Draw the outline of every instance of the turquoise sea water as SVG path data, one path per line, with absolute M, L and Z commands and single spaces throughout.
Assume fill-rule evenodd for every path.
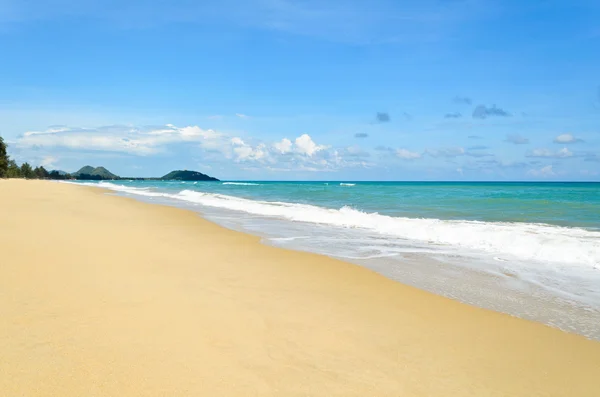
M 221 183 L 203 183 L 189 186 L 190 190 L 231 195 L 255 200 L 274 201 L 307 204 L 337 209 L 347 206 L 366 212 L 376 212 L 386 215 L 399 217 L 489 221 L 545 223 L 564 226 L 577 226 L 600 230 L 600 183 L 494 183 L 442 182 L 225 182 Z M 158 189 L 179 190 L 179 184 L 168 186 L 158 183 L 134 182 L 126 185 L 133 186 L 153 186 Z
M 600 339 L 600 183 L 512 183 L 418 182 L 184 182 L 117 181 L 94 184 L 146 201 L 189 208 L 222 225 L 262 236 L 266 243 L 294 249 L 312 251 L 336 257 L 368 267 L 396 280 L 470 303 L 543 322 Z

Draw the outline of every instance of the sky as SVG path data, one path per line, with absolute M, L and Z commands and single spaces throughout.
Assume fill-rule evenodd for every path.
M 528 180 L 600 181 L 600 3 L 596 0 L 247 0 L 241 1 L 157 0 L 0 0 L 0 135 L 7 141 L 12 159 L 70 172 L 85 165 L 102 166 L 121 176 L 160 176 L 174 169 L 197 170 L 224 180 L 467 180 L 513 181 Z

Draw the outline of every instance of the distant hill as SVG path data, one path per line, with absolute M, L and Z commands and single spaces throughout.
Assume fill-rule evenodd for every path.
M 119 176 L 112 173 L 105 168 L 101 166 L 100 167 L 84 166 L 79 170 L 71 175 L 78 179 L 103 180 L 119 179 Z
M 76 176 L 81 174 L 85 174 L 90 175 L 92 174 L 95 168 L 96 167 L 89 166 L 85 166 L 70 175 Z
M 70 178 L 74 178 L 78 180 L 118 180 L 122 179 L 141 180 L 188 181 L 219 181 L 218 179 L 196 171 L 180 170 L 173 171 L 160 178 L 122 178 L 112 173 L 104 167 L 93 167 L 88 165 L 83 167 L 76 172 L 65 175 Z M 58 179 L 59 174 L 55 172 L 54 176 Z
M 161 178 L 159 179 L 164 180 L 191 181 L 219 181 L 217 178 L 211 177 L 202 173 L 194 171 L 182 170 L 177 170 L 169 173 Z

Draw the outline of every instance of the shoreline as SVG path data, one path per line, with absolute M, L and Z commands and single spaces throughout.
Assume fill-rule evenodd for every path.
M 497 252 L 494 257 L 481 251 L 463 250 L 452 245 L 441 248 L 413 240 L 409 243 L 390 240 L 385 241 L 386 234 L 370 233 L 374 225 L 358 224 L 356 229 L 346 226 L 340 228 L 326 221 L 328 216 L 327 209 L 314 204 L 309 209 L 297 207 L 296 211 L 308 211 L 306 215 L 290 214 L 276 204 L 297 205 L 294 201 L 276 199 L 274 205 L 253 196 L 246 196 L 241 192 L 210 188 L 195 190 L 195 183 L 177 182 L 173 185 L 168 182 L 164 185 L 135 185 L 108 183 L 82 185 L 105 188 L 114 194 L 147 203 L 163 205 L 190 210 L 210 221 L 229 229 L 261 237 L 261 243 L 298 251 L 311 252 L 362 266 L 400 283 L 479 307 L 505 313 L 544 324 L 600 341 L 600 295 L 593 292 L 600 281 L 598 273 L 579 262 L 567 270 L 555 270 L 556 263 L 532 262 L 515 258 L 501 259 L 505 255 Z M 536 230 L 538 235 L 557 231 L 558 225 L 544 224 L 545 230 Z M 222 182 L 226 185 L 258 186 L 262 183 Z M 356 249 L 357 244 L 368 246 L 371 252 L 365 256 L 361 249 Z M 315 222 L 314 211 L 323 211 L 322 218 Z M 261 215 L 266 210 L 275 211 L 276 215 Z M 422 224 L 411 228 L 427 228 L 432 225 Z M 406 228 L 407 224 L 397 224 L 397 228 Z M 401 241 L 411 236 L 399 236 Z M 379 212 L 372 208 L 370 215 Z M 229 198 L 236 203 L 232 208 Z M 391 217 L 383 221 L 396 221 Z M 502 239 L 506 232 L 496 237 Z M 258 207 L 246 207 L 258 203 Z M 411 218 L 399 218 L 413 222 Z M 490 227 L 498 226 L 491 221 Z
M 223 228 L 200 217 L 194 212 L 106 194 L 104 189 L 37 181 L 0 181 L 0 249 L 4 263 L 0 269 L 0 388 L 8 395 L 243 395 L 344 395 L 471 396 L 495 394 L 517 396 L 548 395 L 594 396 L 600 394 L 597 374 L 600 369 L 600 343 L 540 324 L 468 305 L 401 284 L 362 267 L 320 255 L 294 251 L 261 244 L 259 237 Z

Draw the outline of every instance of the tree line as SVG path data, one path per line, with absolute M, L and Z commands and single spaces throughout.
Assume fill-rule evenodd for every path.
M 29 163 L 25 162 L 19 166 L 15 161 L 8 156 L 7 150 L 7 146 L 2 137 L 0 135 L 0 178 L 15 178 L 38 179 L 57 179 L 61 180 L 68 179 L 74 179 L 70 174 L 62 174 L 57 171 L 48 171 L 42 166 L 40 166 L 33 168 Z

